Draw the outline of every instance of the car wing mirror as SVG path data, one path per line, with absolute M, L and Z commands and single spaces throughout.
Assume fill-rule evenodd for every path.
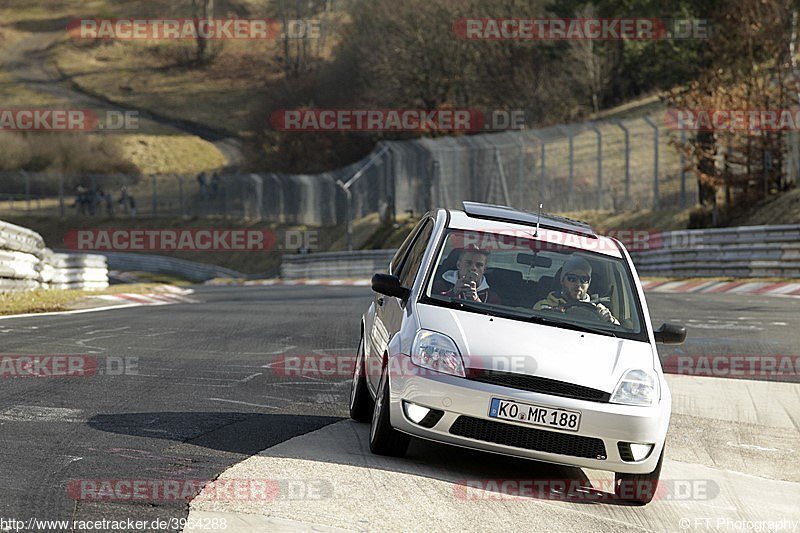
M 659 329 L 654 331 L 655 342 L 666 344 L 682 344 L 685 340 L 687 332 L 686 328 L 683 326 L 672 324 L 664 323 Z
M 398 277 L 393 275 L 388 274 L 376 273 L 372 278 L 371 285 L 373 291 L 388 296 L 396 297 L 402 300 L 407 300 L 411 292 L 408 288 L 402 286 Z

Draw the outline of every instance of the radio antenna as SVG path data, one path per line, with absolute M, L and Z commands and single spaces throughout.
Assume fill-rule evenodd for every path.
M 538 236 L 539 224 L 540 222 L 541 212 L 543 205 L 541 202 L 539 205 L 539 211 L 537 217 L 536 229 L 534 234 L 534 238 Z

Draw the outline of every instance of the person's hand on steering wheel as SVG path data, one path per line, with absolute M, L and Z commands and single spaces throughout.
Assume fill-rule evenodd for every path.
M 596 305 L 587 301 L 577 301 L 573 302 L 568 302 L 560 306 L 564 313 L 571 314 L 579 316 L 583 315 L 595 320 L 600 320 L 614 324 L 618 324 L 615 318 L 608 308 L 604 306 Z

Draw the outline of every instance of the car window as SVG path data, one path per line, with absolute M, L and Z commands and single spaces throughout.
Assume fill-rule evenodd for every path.
M 538 317 L 545 321 L 606 331 L 612 334 L 639 340 L 646 340 L 642 315 L 631 271 L 624 259 L 533 238 L 529 235 L 511 237 L 472 231 L 449 230 L 432 268 L 431 281 L 426 289 L 426 300 L 430 303 L 455 305 L 465 309 L 486 306 L 486 311 L 498 312 L 512 318 L 531 320 Z M 468 298 L 454 290 L 454 283 L 468 272 L 459 271 L 459 256 L 470 250 L 478 250 L 486 256 L 486 266 L 477 282 L 479 302 L 471 301 L 468 307 L 460 302 Z M 571 294 L 567 281 L 580 287 Z M 584 265 L 585 271 L 575 268 L 576 264 Z M 566 264 L 571 272 L 564 272 Z
M 415 275 L 418 271 L 433 230 L 433 223 L 428 219 L 425 225 L 419 232 L 411 248 L 398 273 L 402 286 L 410 288 L 413 284 Z
M 428 219 L 421 219 L 408 235 L 402 243 L 390 262 L 390 268 L 389 270 L 390 274 L 396 275 L 401 268 L 410 247 L 421 227 L 426 223 Z

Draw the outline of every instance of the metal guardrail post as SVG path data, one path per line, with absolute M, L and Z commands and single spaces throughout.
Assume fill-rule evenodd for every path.
M 220 176 L 220 180 L 222 188 L 223 198 L 223 215 L 225 220 L 229 220 L 229 202 L 230 194 L 229 190 L 230 186 L 230 176 Z
M 390 195 L 389 202 L 387 202 L 388 220 L 392 223 L 396 223 L 397 186 L 396 181 L 396 173 L 394 168 L 390 168 L 388 164 L 384 168 L 384 173 L 383 180 L 387 187 Z M 392 149 L 390 145 L 387 145 L 387 151 L 391 151 Z M 394 160 L 393 153 L 389 160 Z
M 510 206 L 510 200 L 507 185 L 506 179 L 502 163 L 499 152 L 499 148 L 495 146 L 494 152 L 496 163 L 497 163 L 504 197 L 505 204 Z
M 26 172 L 24 173 L 25 179 L 25 191 L 27 210 L 29 213 L 31 210 L 31 205 L 30 182 L 30 175 Z
M 686 188 L 685 157 L 683 147 L 686 143 L 686 130 L 682 128 L 681 133 L 681 148 L 679 152 L 680 154 L 680 178 L 681 186 L 680 184 L 681 196 L 681 208 L 686 208 Z
M 630 140 L 629 129 L 619 120 L 615 120 L 614 122 L 624 133 L 625 168 L 624 205 L 626 208 L 630 206 L 631 201 L 630 194 Z
M 529 132 L 540 141 L 540 160 L 539 183 L 539 190 L 540 202 L 543 198 L 544 194 L 544 185 L 546 174 L 546 163 L 545 165 L 546 157 L 546 144 L 544 138 L 537 133 L 533 131 Z
M 653 190 L 653 209 L 658 209 L 660 202 L 659 177 L 659 142 L 660 138 L 658 125 L 654 123 L 650 117 L 646 116 L 643 118 L 645 122 L 653 128 L 654 156 L 654 167 Z
M 154 175 L 151 176 L 152 184 L 152 212 L 151 216 L 156 218 L 157 214 L 157 177 Z
M 352 193 L 345 183 L 341 182 L 341 180 L 337 180 L 335 184 L 341 188 L 345 195 L 346 203 L 345 219 L 346 231 L 346 243 L 348 251 L 352 251 L 353 247 L 352 242 L 352 222 L 351 217 L 352 205 Z
M 184 198 L 183 180 L 181 175 L 176 176 L 178 181 L 179 193 L 179 207 L 181 216 L 186 216 Z
M 571 197 L 573 189 L 574 173 L 574 137 L 573 133 L 569 130 L 562 126 L 557 126 L 558 130 L 568 137 L 569 153 L 569 164 L 568 187 L 568 196 Z
M 65 211 L 64 190 L 64 177 L 62 173 L 59 173 L 59 216 L 61 219 L 65 218 Z
M 521 134 L 517 138 L 519 142 L 519 149 L 517 159 L 517 180 L 518 188 L 517 190 L 521 192 L 524 188 L 522 187 L 523 179 L 523 175 L 527 174 L 524 170 L 524 157 L 525 141 Z
M 597 200 L 596 209 L 601 211 L 603 200 L 603 185 L 602 162 L 602 133 L 594 122 L 588 126 L 597 134 Z
M 337 179 L 336 184 L 344 191 L 346 198 L 346 234 L 348 251 L 352 251 L 352 194 L 350 188 L 357 180 L 361 178 L 366 170 L 376 163 L 379 157 L 388 151 L 388 146 L 384 145 L 381 150 L 374 154 L 366 164 L 356 172 L 345 182 Z

